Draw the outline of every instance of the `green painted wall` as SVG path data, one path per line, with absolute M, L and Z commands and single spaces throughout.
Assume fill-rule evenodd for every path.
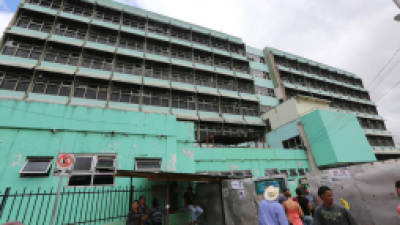
M 296 120 L 286 124 L 279 128 L 270 132 L 266 135 L 266 141 L 271 148 L 283 148 L 282 140 L 283 141 L 289 139 L 298 135 L 299 135 L 298 127 L 297 126 L 298 120 Z
M 320 110 L 316 110 L 300 118 L 304 126 L 307 138 L 310 144 L 317 166 L 324 166 L 347 163 L 368 162 L 376 161 L 376 159 L 372 149 L 367 140 L 363 131 L 354 115 L 330 111 Z

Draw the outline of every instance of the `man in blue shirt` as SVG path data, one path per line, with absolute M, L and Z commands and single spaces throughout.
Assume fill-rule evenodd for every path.
M 288 221 L 283 208 L 281 204 L 280 204 L 276 201 L 279 195 L 279 188 L 273 186 L 269 186 L 264 192 L 264 199 L 266 200 L 262 200 L 260 205 L 259 212 L 259 225 L 288 225 Z

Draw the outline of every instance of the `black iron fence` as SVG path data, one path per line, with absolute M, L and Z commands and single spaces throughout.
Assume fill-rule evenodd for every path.
M 151 199 L 151 190 L 136 190 L 132 187 L 128 186 L 118 186 L 116 187 L 92 187 L 78 188 L 64 187 L 59 192 L 53 188 L 45 190 L 42 187 L 35 190 L 14 190 L 8 186 L 4 191 L 0 191 L 0 224 L 5 222 L 18 221 L 28 225 L 55 225 L 88 224 L 103 224 L 115 221 L 123 221 L 129 210 L 131 201 L 138 198 L 142 195 L 148 198 L 147 200 Z

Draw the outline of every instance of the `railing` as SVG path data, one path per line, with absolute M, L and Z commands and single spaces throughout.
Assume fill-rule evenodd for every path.
M 8 186 L 4 191 L 0 191 L 0 224 L 7 222 L 18 221 L 28 225 L 59 225 L 82 224 L 102 224 L 115 221 L 124 221 L 126 216 L 129 211 L 131 201 L 142 195 L 151 200 L 150 190 L 135 190 L 129 186 L 121 186 L 119 187 L 93 187 L 77 188 L 65 187 L 61 189 L 59 193 L 53 188 L 45 190 L 41 188 L 34 190 L 13 190 Z

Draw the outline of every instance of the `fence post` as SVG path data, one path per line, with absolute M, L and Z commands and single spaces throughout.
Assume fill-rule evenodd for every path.
M 4 208 L 6 204 L 7 200 L 11 187 L 7 187 L 4 194 L 3 198 L 0 205 L 0 218 L 2 217 Z
M 60 176 L 59 184 L 58 185 L 57 194 L 55 199 L 54 206 L 52 212 L 50 223 L 50 225 L 54 225 L 55 218 L 57 211 L 59 197 L 62 186 L 63 180 L 63 176 Z
M 130 177 L 130 190 L 129 201 L 129 205 L 128 210 L 129 208 L 128 212 L 129 212 L 132 206 L 133 202 L 133 196 L 134 192 L 133 188 L 134 189 L 132 181 L 132 177 Z

